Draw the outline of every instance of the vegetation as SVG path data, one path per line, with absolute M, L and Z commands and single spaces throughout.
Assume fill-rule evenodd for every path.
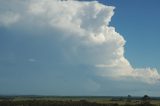
M 160 99 L 158 98 L 151 98 L 147 95 L 145 95 L 141 98 L 137 97 L 133 97 L 130 95 L 129 95 L 126 97 L 91 97 L 38 97 L 40 96 L 34 97 L 35 96 L 27 97 L 18 97 L 20 96 L 12 97 L 4 97 L 6 96 L 0 97 L 0 106 L 160 106 Z

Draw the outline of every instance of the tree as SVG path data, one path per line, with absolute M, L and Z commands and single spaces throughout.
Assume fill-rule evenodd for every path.
M 128 95 L 127 97 L 127 101 L 130 102 L 131 102 L 131 95 Z
M 142 98 L 142 104 L 146 106 L 150 105 L 150 97 L 148 95 L 144 95 Z
M 131 105 L 131 95 L 128 95 L 126 100 L 126 104 L 124 105 L 128 106 Z

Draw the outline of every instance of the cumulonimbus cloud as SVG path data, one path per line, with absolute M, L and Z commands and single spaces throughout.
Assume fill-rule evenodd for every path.
M 13 23 L 24 23 L 24 19 L 31 24 L 26 25 L 46 26 L 58 31 L 61 32 L 60 38 L 65 44 L 66 49 L 63 51 L 66 57 L 67 57 L 65 61 L 70 61 L 75 64 L 83 64 L 91 66 L 95 68 L 97 76 L 110 78 L 115 79 L 130 79 L 137 80 L 151 84 L 155 83 L 160 80 L 160 75 L 156 69 L 149 68 L 145 68 L 137 69 L 133 68 L 129 61 L 125 58 L 124 54 L 125 50 L 124 51 L 125 40 L 122 35 L 116 32 L 115 28 L 109 25 L 111 19 L 114 14 L 114 6 L 108 6 L 101 4 L 96 1 L 87 2 L 68 0 L 70 1 L 50 0 L 33 0 L 23 1 L 17 0 L 9 4 L 15 4 L 15 5 L 9 6 L 15 9 L 7 9 L 1 12 L 0 19 L 0 26 L 8 26 L 13 27 Z M 22 5 L 20 7 L 16 6 L 17 2 Z

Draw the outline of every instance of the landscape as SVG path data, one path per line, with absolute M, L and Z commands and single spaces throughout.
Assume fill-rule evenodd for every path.
M 0 0 L 0 106 L 160 106 L 160 0 Z
M 31 95 L 25 96 L 25 95 L 23 96 L 0 96 L 0 106 L 160 106 L 160 98 L 158 97 L 150 97 L 147 95 L 142 96 L 144 97 L 133 97 L 130 95 L 127 96 L 125 97 L 102 96 L 41 96 Z

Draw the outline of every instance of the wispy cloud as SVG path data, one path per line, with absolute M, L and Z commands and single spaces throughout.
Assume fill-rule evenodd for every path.
M 17 13 L 12 12 L 8 11 L 7 12 L 1 13 L 0 16 L 0 26 L 6 26 L 7 27 L 15 23 L 20 19 L 20 15 Z

